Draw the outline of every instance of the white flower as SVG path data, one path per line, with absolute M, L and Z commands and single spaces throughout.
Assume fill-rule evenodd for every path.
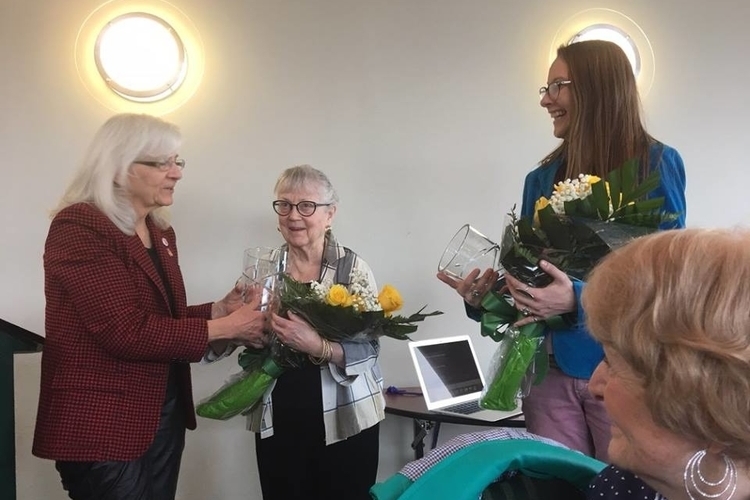
M 350 282 L 349 291 L 354 297 L 354 307 L 359 311 L 378 311 L 382 309 L 378 301 L 376 290 L 371 289 L 367 274 L 364 270 L 353 269 L 350 275 Z
M 332 282 L 328 281 L 321 283 L 313 281 L 311 284 L 311 288 L 317 299 L 324 303 L 327 296 L 332 285 Z
M 564 203 L 579 199 L 583 199 L 592 194 L 591 183 L 593 177 L 589 175 L 579 174 L 578 178 L 573 180 L 569 179 L 561 182 L 554 186 L 554 191 L 551 196 L 549 202 L 554 212 L 558 214 L 565 214 Z
M 361 270 L 353 269 L 350 275 L 350 283 L 348 289 L 353 298 L 353 302 L 352 306 L 358 311 L 378 311 L 383 310 L 378 301 L 377 291 L 371 289 L 367 273 Z M 311 282 L 311 288 L 317 299 L 322 302 L 325 302 L 330 290 L 333 285 L 332 281 L 324 281 L 323 283 L 315 282 Z

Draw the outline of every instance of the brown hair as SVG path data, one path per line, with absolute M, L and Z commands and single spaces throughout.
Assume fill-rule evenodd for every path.
M 581 174 L 594 174 L 604 178 L 609 172 L 622 166 L 627 160 L 635 158 L 640 162 L 642 174 L 647 174 L 649 146 L 654 140 L 646 131 L 641 118 L 641 106 L 635 79 L 630 63 L 622 49 L 612 42 L 593 40 L 564 45 L 558 48 L 557 57 L 565 61 L 569 69 L 570 87 L 575 104 L 568 133 L 561 144 L 542 161 L 543 166 L 561 157 L 565 160 L 566 178 L 574 178 Z
M 687 438 L 722 446 L 728 455 L 741 460 L 750 460 L 750 230 L 716 230 L 687 229 L 665 231 L 638 239 L 607 256 L 591 274 L 582 296 L 588 327 L 595 338 L 618 353 L 642 377 L 647 405 L 658 425 Z

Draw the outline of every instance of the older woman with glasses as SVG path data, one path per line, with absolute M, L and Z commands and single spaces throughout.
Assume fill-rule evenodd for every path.
M 53 460 L 71 499 L 131 500 L 136 499 L 174 499 L 186 429 L 195 429 L 189 362 L 200 362 L 210 342 L 223 340 L 262 346 L 264 318 L 257 310 L 258 300 L 244 306 L 240 289 L 234 289 L 218 302 L 189 306 L 178 260 L 175 233 L 164 212 L 171 204 L 186 161 L 177 156 L 182 137 L 176 126 L 149 115 L 121 114 L 110 118 L 97 133 L 82 164 L 53 213 L 44 253 L 46 309 L 46 341 L 41 363 L 41 387 L 33 449 L 34 455 Z
M 655 170 L 661 174 L 661 185 L 648 196 L 664 198 L 664 211 L 679 214 L 679 218 L 664 228 L 683 227 L 685 222 L 685 174 L 682 159 L 677 151 L 651 137 L 644 128 L 641 118 L 639 96 L 632 68 L 624 52 L 614 43 L 599 41 L 584 41 L 560 47 L 548 73 L 547 85 L 540 89 L 541 105 L 552 118 L 554 136 L 562 140 L 559 146 L 542 160 L 540 165 L 526 176 L 521 214 L 528 217 L 533 216 L 536 200 L 543 196 L 549 198 L 556 183 L 590 173 L 603 178 L 630 159 L 637 159 L 642 177 Z M 542 261 L 540 267 L 551 276 L 552 282 L 544 288 L 535 288 L 506 274 L 507 285 L 517 307 L 526 317 L 516 324 L 521 325 L 560 315 L 566 322 L 565 328 L 547 331 L 544 348 L 549 352 L 549 372 L 540 385 L 533 386 L 529 395 L 522 402 L 528 431 L 558 441 L 572 448 L 606 461 L 608 444 L 610 437 L 608 418 L 601 402 L 590 395 L 587 389 L 588 380 L 603 356 L 602 348 L 586 331 L 580 297 L 585 283 L 570 278 L 550 263 Z M 480 301 L 497 280 L 497 272 L 476 270 L 463 281 L 455 281 L 442 274 L 437 276 L 451 286 L 465 299 L 468 316 L 477 319 L 481 316 Z
M 375 483 L 379 450 L 379 422 L 384 419 L 384 399 L 382 395 L 382 378 L 378 364 L 379 342 L 328 342 L 300 316 L 289 313 L 287 317 L 272 314 L 270 325 L 282 343 L 294 350 L 308 354 L 302 367 L 287 370 L 279 377 L 250 416 L 250 428 L 256 433 L 256 452 L 264 500 L 286 500 L 329 499 L 370 500 L 369 488 Z M 276 198 L 272 205 L 278 217 L 278 227 L 284 239 L 287 252 L 286 273 L 297 281 L 306 283 L 327 281 L 348 286 L 354 273 L 365 276 L 373 290 L 378 289 L 368 264 L 354 252 L 338 243 L 330 228 L 337 210 L 338 196 L 327 175 L 307 164 L 287 169 L 281 174 L 274 189 Z
M 750 498 L 750 290 L 750 232 L 746 229 L 688 229 L 681 231 L 668 231 L 640 238 L 608 256 L 594 270 L 581 297 L 592 336 L 603 345 L 605 356 L 594 372 L 588 387 L 593 396 L 604 404 L 612 422 L 612 438 L 608 448 L 612 466 L 602 472 L 592 484 L 587 498 L 601 500 L 695 500 L 708 498 L 722 500 Z

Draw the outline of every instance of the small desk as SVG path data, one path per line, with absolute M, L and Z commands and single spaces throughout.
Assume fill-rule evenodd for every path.
M 517 416 L 492 422 L 434 412 L 427 409 L 423 396 L 419 395 L 395 395 L 384 392 L 386 405 L 385 409 L 386 413 L 413 419 L 414 439 L 410 446 L 415 450 L 415 459 L 423 458 L 424 450 L 424 439 L 428 431 L 432 430 L 431 450 L 436 447 L 441 423 L 447 423 L 478 426 L 524 428 L 525 420 L 522 414 Z M 403 387 L 402 389 L 410 393 L 421 393 L 421 387 Z

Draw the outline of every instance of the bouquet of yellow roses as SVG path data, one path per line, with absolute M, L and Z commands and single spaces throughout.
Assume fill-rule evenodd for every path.
M 536 202 L 534 217 L 520 218 L 511 210 L 501 243 L 500 261 L 506 272 L 533 287 L 545 287 L 552 279 L 538 266 L 539 260 L 546 260 L 576 279 L 583 279 L 607 253 L 635 238 L 654 231 L 663 223 L 676 220 L 678 215 L 661 211 L 664 199 L 660 197 L 645 199 L 660 183 L 659 171 L 654 171 L 639 184 L 637 163 L 633 159 L 611 173 L 605 181 L 594 175 L 581 175 L 576 179 L 557 183 L 549 200 L 543 197 Z M 561 317 L 549 318 L 541 323 L 528 324 L 518 328 L 512 326 L 520 317 L 509 296 L 493 291 L 483 298 L 482 332 L 501 343 L 494 364 L 497 369 L 481 400 L 482 407 L 509 410 L 516 408 L 516 398 L 522 385 L 540 381 L 546 372 L 546 354 L 537 352 L 546 328 L 560 328 L 565 325 Z M 534 374 L 529 374 L 529 367 L 538 359 Z
M 313 282 L 309 285 L 301 283 L 286 275 L 281 275 L 280 314 L 290 311 L 304 318 L 321 336 L 330 341 L 366 341 L 383 336 L 401 340 L 409 340 L 408 334 L 417 330 L 416 322 L 421 322 L 427 317 L 443 314 L 439 311 L 424 313 L 424 308 L 407 317 L 392 314 L 403 306 L 403 300 L 397 289 L 386 284 L 379 294 L 372 290 L 365 274 L 356 269 L 351 272 L 349 287 L 339 284 Z M 285 346 L 273 334 L 269 344 L 265 349 L 246 348 L 237 359 L 243 370 L 220 389 L 196 407 L 197 414 L 202 417 L 223 420 L 251 410 L 261 399 L 274 380 L 287 369 L 300 366 L 306 356 Z

